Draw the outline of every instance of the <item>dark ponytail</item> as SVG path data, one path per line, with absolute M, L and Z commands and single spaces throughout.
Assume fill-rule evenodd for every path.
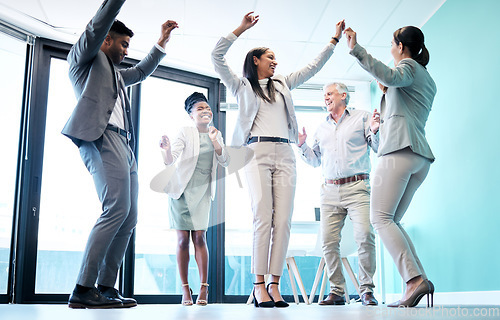
M 409 49 L 412 58 L 424 67 L 429 63 L 430 55 L 424 43 L 424 36 L 422 32 L 419 28 L 412 26 L 406 26 L 395 31 L 393 35 L 396 45 L 403 44 L 403 48 L 406 47 Z
M 421 52 L 413 59 L 416 61 L 420 64 L 425 67 L 429 63 L 430 57 L 429 51 L 426 48 L 424 43 L 422 43 L 422 45 Z

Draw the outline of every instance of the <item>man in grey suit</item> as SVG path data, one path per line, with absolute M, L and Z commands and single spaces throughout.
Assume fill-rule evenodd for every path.
M 143 81 L 154 71 L 165 54 L 164 49 L 170 38 L 171 31 L 177 27 L 177 22 L 169 20 L 162 25 L 160 38 L 148 55 L 134 67 L 123 69 L 116 68 L 122 61 L 126 55 L 133 32 L 116 18 L 125 0 L 105 0 L 69 53 L 67 59 L 70 65 L 69 74 L 78 102 L 62 133 L 70 138 L 78 146 L 82 160 L 93 177 L 97 193 L 102 204 L 102 213 L 92 230 L 89 236 L 75 288 L 69 299 L 69 308 L 99 308 L 132 307 L 138 305 L 134 299 L 122 297 L 114 287 L 126 248 L 137 221 L 137 199 L 138 189 L 137 166 L 133 150 L 133 133 L 130 112 L 130 102 L 125 91 L 125 87 Z

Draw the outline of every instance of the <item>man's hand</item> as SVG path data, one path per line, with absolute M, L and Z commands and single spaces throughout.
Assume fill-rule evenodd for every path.
M 298 146 L 300 147 L 305 143 L 307 136 L 307 134 L 305 130 L 305 127 L 303 127 L 303 131 L 301 134 L 299 131 L 298 136 Z
M 380 126 L 380 113 L 375 109 L 372 115 L 370 122 L 370 129 L 375 135 L 378 131 Z
M 166 22 L 162 24 L 161 29 L 161 34 L 157 44 L 163 48 L 165 48 L 166 44 L 170 39 L 171 33 L 173 29 L 178 28 L 178 25 L 176 21 L 171 20 L 167 20 Z

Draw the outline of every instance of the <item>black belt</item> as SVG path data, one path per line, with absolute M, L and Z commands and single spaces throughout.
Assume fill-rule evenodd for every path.
M 106 128 L 108 130 L 110 130 L 116 132 L 125 137 L 129 142 L 131 139 L 131 133 L 116 126 L 109 124 L 108 124 Z
M 253 137 L 249 138 L 248 142 L 246 143 L 250 144 L 256 142 L 273 142 L 288 143 L 291 141 L 288 139 L 277 137 L 273 137 L 259 136 L 255 136 L 257 137 Z

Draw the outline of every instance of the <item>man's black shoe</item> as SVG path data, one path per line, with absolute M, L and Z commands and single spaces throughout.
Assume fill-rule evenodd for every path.
M 78 293 L 74 290 L 69 299 L 68 305 L 70 308 L 83 309 L 85 308 L 92 309 L 120 308 L 123 307 L 121 300 L 117 299 L 109 298 L 104 296 L 94 287 L 84 293 Z
M 361 298 L 361 301 L 364 306 L 374 306 L 378 305 L 378 301 L 375 298 L 372 292 L 367 292 L 363 294 Z
M 137 302 L 135 299 L 131 298 L 126 298 L 120 295 L 120 294 L 117 289 L 116 289 L 112 287 L 99 287 L 98 291 L 99 290 L 103 296 L 112 299 L 117 299 L 121 301 L 122 303 L 122 307 L 125 308 L 133 307 L 137 306 Z
M 339 296 L 333 293 L 329 293 L 329 294 L 326 299 L 319 302 L 318 304 L 321 305 L 345 305 L 345 302 L 344 297 Z

